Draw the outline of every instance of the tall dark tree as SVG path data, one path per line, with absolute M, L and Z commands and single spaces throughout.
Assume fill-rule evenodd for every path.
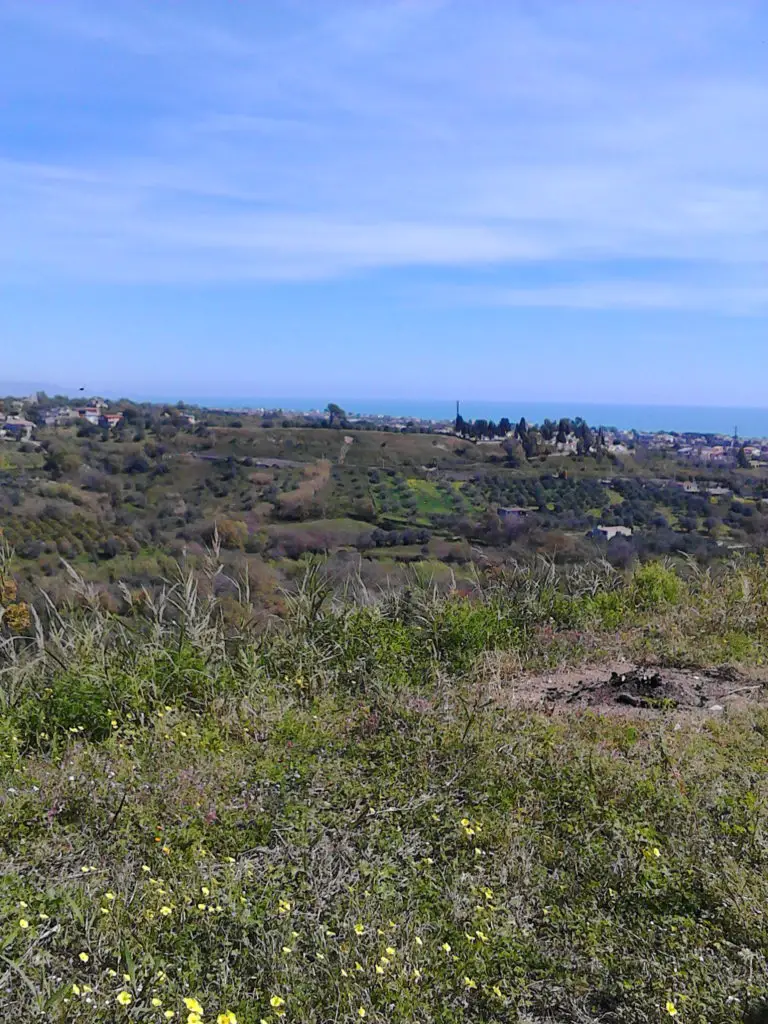
M 497 430 L 499 436 L 504 437 L 508 435 L 511 431 L 511 424 L 510 420 L 506 417 L 502 417 L 499 422 Z
M 540 429 L 541 434 L 543 439 L 548 442 L 551 441 L 554 436 L 557 429 L 556 424 L 548 418 L 545 418 Z
M 326 410 L 329 417 L 329 424 L 332 425 L 336 422 L 340 422 L 346 418 L 346 412 L 337 404 L 332 402 L 327 405 Z

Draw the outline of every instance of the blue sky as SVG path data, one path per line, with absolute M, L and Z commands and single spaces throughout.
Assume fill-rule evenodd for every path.
M 187 396 L 339 395 L 764 405 L 768 360 L 768 6 L 758 0 L 280 0 L 0 0 L 0 382 L 26 381 L 108 392 Z

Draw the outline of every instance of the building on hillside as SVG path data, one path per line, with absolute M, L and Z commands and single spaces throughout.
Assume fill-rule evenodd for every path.
M 600 525 L 591 531 L 592 537 L 603 537 L 609 542 L 617 536 L 626 537 L 632 537 L 632 528 L 620 525 L 614 526 L 606 526 Z
M 56 426 L 66 424 L 77 418 L 77 413 L 70 407 L 61 407 L 52 409 L 43 414 L 43 423 L 47 426 Z
M 107 429 L 111 429 L 119 425 L 122 420 L 122 413 L 102 413 L 99 418 L 98 422 L 100 426 Z
M 100 407 L 95 405 L 91 405 L 79 408 L 77 411 L 79 418 L 93 425 L 99 425 L 100 417 L 101 416 Z
M 497 512 L 500 519 L 505 522 L 511 522 L 523 520 L 528 517 L 537 510 L 536 507 L 498 507 Z
M 9 416 L 1 426 L 5 436 L 12 439 L 19 440 L 31 440 L 35 424 L 19 416 Z

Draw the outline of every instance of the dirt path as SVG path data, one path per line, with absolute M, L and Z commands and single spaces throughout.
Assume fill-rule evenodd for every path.
M 749 676 L 728 670 L 706 672 L 688 669 L 638 666 L 625 661 L 601 666 L 561 670 L 533 675 L 526 675 L 496 684 L 493 697 L 501 704 L 510 707 L 533 707 L 553 713 L 589 709 L 605 714 L 654 717 L 678 711 L 710 715 L 756 703 L 768 703 L 768 678 L 756 674 Z

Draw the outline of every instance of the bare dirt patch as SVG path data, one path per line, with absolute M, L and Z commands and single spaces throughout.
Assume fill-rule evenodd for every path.
M 497 684 L 495 696 L 499 703 L 506 706 L 538 708 L 553 713 L 590 709 L 604 714 L 656 716 L 676 711 L 717 714 L 749 704 L 768 702 L 768 679 L 727 669 L 706 671 L 655 666 L 640 666 L 627 662 L 617 662 L 608 665 L 563 669 L 545 673 L 523 676 Z

